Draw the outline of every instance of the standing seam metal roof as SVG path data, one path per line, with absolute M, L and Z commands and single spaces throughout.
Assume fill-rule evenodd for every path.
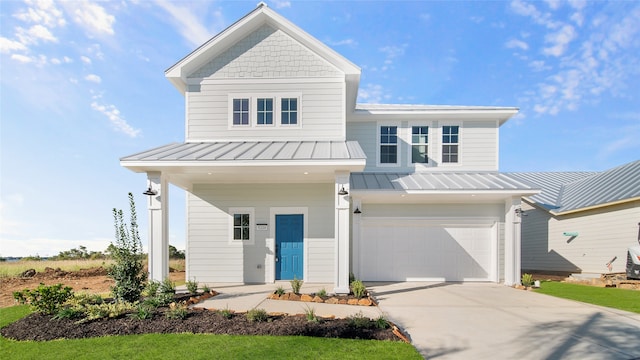
M 534 186 L 511 177 L 503 173 L 493 172 L 427 172 L 423 173 L 351 173 L 351 190 L 377 191 L 394 190 L 417 191 L 509 191 L 515 190 L 530 191 L 538 190 Z

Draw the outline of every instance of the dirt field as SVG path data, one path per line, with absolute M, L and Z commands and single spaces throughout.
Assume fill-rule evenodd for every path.
M 58 269 L 47 268 L 45 271 L 36 273 L 35 276 L 26 278 L 16 277 L 10 277 L 0 278 L 0 307 L 8 307 L 16 304 L 12 292 L 27 289 L 34 289 L 41 283 L 48 285 L 52 285 L 60 283 L 73 288 L 74 293 L 83 292 L 102 294 L 106 295 L 110 292 L 110 288 L 115 282 L 106 276 L 106 270 L 100 266 L 99 268 L 85 269 L 77 271 L 69 272 Z M 173 282 L 185 281 L 185 274 L 182 270 L 181 272 L 171 272 L 170 277 Z

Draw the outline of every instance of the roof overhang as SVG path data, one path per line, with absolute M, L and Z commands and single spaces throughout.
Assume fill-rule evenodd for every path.
M 463 106 L 433 105 L 379 104 L 358 104 L 354 112 L 349 115 L 349 121 L 369 121 L 377 119 L 388 120 L 390 115 L 395 120 L 463 120 L 498 121 L 500 126 L 520 111 L 517 107 Z
M 260 3 L 257 8 L 225 29 L 172 66 L 165 71 L 165 75 L 181 93 L 185 93 L 189 75 L 260 27 L 265 24 L 282 31 L 344 73 L 346 77 L 348 92 L 348 98 L 352 99 L 352 106 L 355 106 L 355 100 L 361 72 L 360 68 L 315 38 L 304 31 L 288 20 L 269 8 L 266 4 Z
M 561 216 L 575 214 L 588 211 L 597 210 L 608 207 L 613 206 L 636 202 L 640 202 L 640 197 L 635 197 L 623 199 L 621 200 L 603 203 L 580 208 L 563 211 L 557 211 L 548 208 L 539 203 L 534 200 L 529 196 L 524 196 L 522 199 L 530 205 L 541 210 L 549 213 L 553 216 Z

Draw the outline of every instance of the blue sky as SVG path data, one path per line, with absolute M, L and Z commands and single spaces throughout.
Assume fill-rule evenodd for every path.
M 30 0 L 0 2 L 0 151 L 0 256 L 51 255 L 84 244 L 89 250 L 104 250 L 114 236 L 111 208 L 128 209 L 127 192 L 135 193 L 142 239 L 146 242 L 147 223 L 145 197 L 146 177 L 120 167 L 118 158 L 161 145 L 184 140 L 184 98 L 164 77 L 165 70 L 214 35 L 256 7 L 257 1 L 241 2 L 166 1 L 60 2 Z M 266 1 L 272 8 L 362 68 L 359 102 L 429 104 L 519 106 L 521 113 L 501 127 L 500 162 L 501 171 L 545 171 L 604 170 L 640 158 L 640 2 L 514 1 L 318 2 Z M 170 201 L 170 243 L 184 249 L 184 193 L 172 187 Z

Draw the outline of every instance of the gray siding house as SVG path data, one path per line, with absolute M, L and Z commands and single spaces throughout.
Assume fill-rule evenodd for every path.
M 361 69 L 263 4 L 258 7 L 169 68 L 164 74 L 185 98 L 186 114 L 186 136 L 184 143 L 169 144 L 121 158 L 121 165 L 133 171 L 147 174 L 148 189 L 150 277 L 161 281 L 168 272 L 167 192 L 169 182 L 187 191 L 186 276 L 202 282 L 269 283 L 296 277 L 308 282 L 332 282 L 336 293 L 349 293 L 349 273 L 363 280 L 407 281 L 481 281 L 519 283 L 520 274 L 520 198 L 539 192 L 528 183 L 498 171 L 499 128 L 519 110 L 509 107 L 356 104 Z

